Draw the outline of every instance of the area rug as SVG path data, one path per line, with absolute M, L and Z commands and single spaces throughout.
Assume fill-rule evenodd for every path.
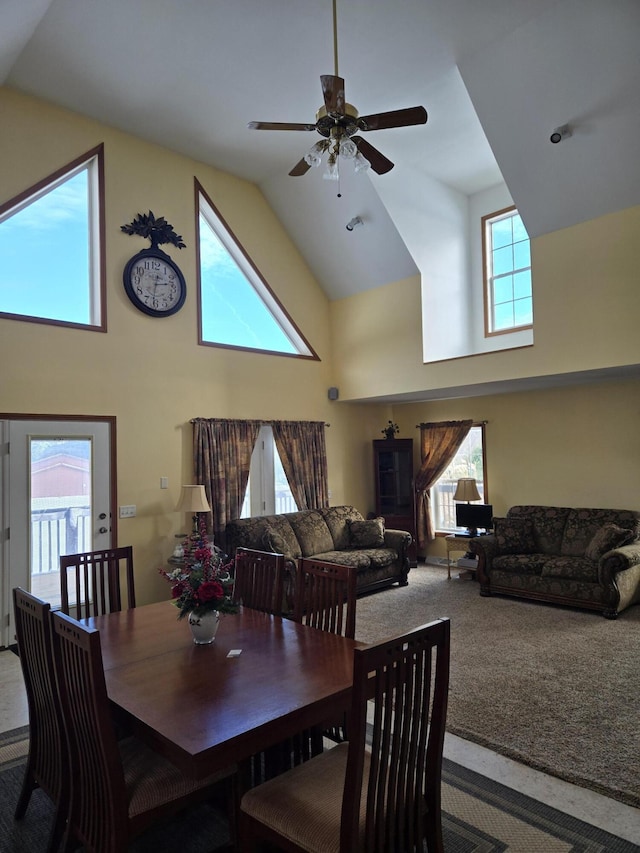
M 639 847 L 566 815 L 445 759 L 442 790 L 444 845 L 446 853 L 499 853 L 507 850 L 520 853 L 639 853 Z M 0 850 L 4 853 L 42 853 L 46 847 L 54 810 L 48 798 L 41 790 L 34 791 L 26 816 L 15 822 L 13 815 L 22 780 L 28 745 L 28 727 L 0 735 Z M 201 804 L 153 827 L 130 846 L 130 853 L 213 853 L 227 849 L 229 841 L 228 825 L 224 814 L 211 805 Z
M 450 732 L 557 777 L 586 787 L 640 808 L 640 723 L 640 606 L 632 606 L 612 622 L 597 613 L 497 596 L 480 597 L 477 582 L 453 578 L 447 581 L 446 570 L 422 565 L 410 571 L 408 587 L 396 587 L 357 599 L 356 638 L 370 643 L 441 617 L 451 618 L 451 677 L 447 728 Z

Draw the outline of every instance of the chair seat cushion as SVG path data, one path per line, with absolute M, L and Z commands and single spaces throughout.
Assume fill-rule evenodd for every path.
M 509 554 L 494 557 L 493 562 L 493 568 L 506 572 L 510 572 L 515 574 L 540 575 L 546 562 L 549 558 L 544 554 Z
M 342 743 L 312 759 L 248 791 L 242 799 L 240 807 L 242 811 L 269 827 L 310 853 L 340 853 L 340 827 L 344 782 L 349 743 Z M 360 822 L 363 827 L 366 813 L 366 798 L 362 797 L 360 811 Z M 365 751 L 365 790 L 369 766 L 369 753 Z
M 370 552 L 363 550 L 346 550 L 344 551 L 329 551 L 313 555 L 315 559 L 330 563 L 341 565 L 346 565 L 358 569 L 363 569 L 367 568 L 371 565 Z
M 598 583 L 598 563 L 585 557 L 559 556 L 547 558 L 542 573 L 542 577 L 550 577 L 565 578 L 592 583 Z
M 129 737 L 119 741 L 119 748 L 123 764 L 126 788 L 129 801 L 129 817 L 132 818 L 160 805 L 186 797 L 201 789 L 209 787 L 234 773 L 237 768 L 231 767 L 201 780 L 196 780 L 186 777 L 169 761 L 134 737 Z

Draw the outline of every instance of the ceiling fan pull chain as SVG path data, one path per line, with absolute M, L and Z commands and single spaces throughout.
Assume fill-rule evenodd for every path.
M 336 8 L 337 0 L 333 0 L 333 25 L 334 47 L 334 76 L 339 77 L 338 66 L 338 50 L 337 27 L 337 15 Z

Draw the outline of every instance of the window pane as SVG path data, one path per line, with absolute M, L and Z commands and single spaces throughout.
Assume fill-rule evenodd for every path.
M 493 275 L 495 276 L 509 272 L 514 269 L 513 262 L 513 249 L 511 245 L 507 247 L 496 250 L 492 253 L 493 257 Z
M 455 520 L 455 503 L 453 499 L 458 479 L 462 477 L 473 477 L 476 481 L 479 493 L 484 502 L 483 446 L 482 448 L 483 428 L 479 426 L 471 429 L 452 461 L 432 489 L 432 498 L 434 510 L 434 518 L 436 529 L 441 530 L 451 530 L 456 529 Z
M 296 349 L 275 320 L 253 287 L 206 220 L 202 215 L 200 222 L 202 336 L 205 341 L 242 347 L 290 353 L 297 353 Z
M 533 320 L 532 307 L 532 302 L 531 298 L 525 298 L 514 302 L 514 315 L 515 313 L 514 321 L 516 326 L 532 324 Z
M 491 226 L 491 239 L 493 248 L 497 249 L 511 244 L 513 240 L 512 233 L 511 218 L 504 218 L 492 223 Z
M 514 269 L 521 269 L 526 267 L 530 267 L 531 263 L 530 252 L 530 244 L 528 240 L 527 241 L 514 244 Z
M 495 305 L 507 302 L 511 302 L 513 299 L 513 275 L 507 275 L 494 280 L 494 301 Z
M 525 272 L 516 273 L 513 277 L 514 287 L 513 298 L 519 299 L 531 296 L 531 274 L 529 269 Z
M 508 302 L 495 306 L 495 330 L 501 330 L 506 329 L 514 326 L 514 321 L 513 302 Z
M 89 188 L 88 167 L 8 217 L 0 225 L 0 255 L 3 260 L 0 282 L 0 311 L 39 318 L 90 325 L 92 321 L 91 313 Z
M 513 230 L 513 242 L 525 241 L 528 242 L 529 238 L 520 215 L 517 213 L 511 218 Z

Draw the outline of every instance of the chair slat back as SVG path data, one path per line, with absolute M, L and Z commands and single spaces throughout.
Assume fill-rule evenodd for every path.
M 62 789 L 62 769 L 66 761 L 66 746 L 64 740 L 61 714 L 56 685 L 51 641 L 50 604 L 37 598 L 21 588 L 14 588 L 13 593 L 16 637 L 27 698 L 29 718 L 29 756 L 26 773 L 32 775 L 29 783 L 25 778 L 25 785 L 35 783 L 42 787 L 55 803 L 59 801 Z
M 122 587 L 126 584 L 126 609 L 135 607 L 135 595 L 132 546 L 115 548 L 64 556 L 60 556 L 61 600 L 61 611 L 68 615 L 71 607 L 69 591 L 70 584 L 75 594 L 76 617 L 80 619 L 123 610 L 123 600 Z
M 298 561 L 294 605 L 294 619 L 315 628 L 354 639 L 355 635 L 356 601 L 356 569 L 349 566 L 333 564 L 318 560 L 303 558 Z
M 354 683 L 350 725 L 350 739 L 346 773 L 341 826 L 341 852 L 358 849 L 358 829 L 361 797 L 366 795 L 367 803 L 364 849 L 372 853 L 422 851 L 424 839 L 430 852 L 443 850 L 440 811 L 441 774 L 448 692 L 450 645 L 450 625 L 448 619 L 441 619 L 397 637 L 354 652 Z M 370 766 L 367 791 L 362 791 L 368 704 L 373 706 L 373 737 L 370 749 Z
M 64 613 L 52 613 L 54 657 L 63 716 L 69 748 L 69 775 L 71 779 L 71 802 L 70 823 L 74 835 L 84 843 L 88 849 L 117 851 L 126 849 L 128 834 L 128 808 L 124 776 L 105 683 L 99 631 L 84 626 Z
M 236 550 L 235 565 L 234 600 L 248 607 L 275 615 L 281 615 L 283 611 L 283 597 L 285 564 L 284 555 L 238 547 Z

